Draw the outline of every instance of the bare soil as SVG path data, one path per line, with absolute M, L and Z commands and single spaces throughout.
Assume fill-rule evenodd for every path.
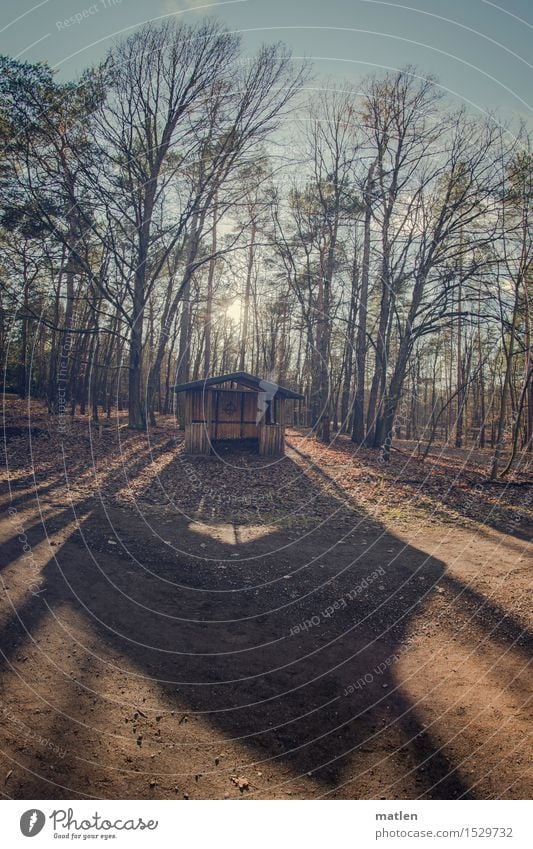
M 145 435 L 127 431 L 120 416 L 99 427 L 78 415 L 63 433 L 40 405 L 9 400 L 5 419 L 6 483 L 3 491 L 0 716 L 0 788 L 10 798 L 378 798 L 523 798 L 531 795 L 531 563 L 529 543 L 532 529 L 530 471 L 524 464 L 507 487 L 486 483 L 487 453 L 435 448 L 425 464 L 413 457 L 414 444 L 402 443 L 388 465 L 375 452 L 358 450 L 343 436 L 327 449 L 302 433 L 290 431 L 287 456 L 272 463 L 244 448 L 222 446 L 219 457 L 186 458 L 180 433 L 169 417 Z

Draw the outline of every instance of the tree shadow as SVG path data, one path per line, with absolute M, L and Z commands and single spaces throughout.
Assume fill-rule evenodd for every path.
M 226 740 L 238 741 L 258 763 L 283 762 L 293 776 L 310 776 L 316 785 L 315 796 L 336 794 L 337 788 L 347 785 L 342 795 L 351 796 L 350 783 L 357 774 L 363 751 L 375 745 L 384 762 L 403 750 L 405 770 L 415 773 L 419 793 L 434 798 L 468 798 L 470 792 L 453 763 L 425 728 L 414 706 L 398 684 L 395 668 L 414 620 L 421 615 L 434 588 L 444 577 L 444 563 L 394 537 L 350 499 L 324 471 L 299 462 L 296 454 L 274 463 L 251 457 L 221 470 L 219 459 L 187 458 L 198 488 L 213 499 L 191 517 L 172 510 L 148 517 L 143 525 L 133 512 L 95 505 L 92 498 L 74 504 L 78 517 L 90 512 L 44 566 L 39 595 L 30 594 L 11 616 L 2 634 L 2 652 L 7 665 L 53 611 L 67 607 L 86 618 L 97 638 L 91 652 L 106 648 L 156 684 L 168 703 L 203 718 Z M 227 489 L 240 499 L 226 516 L 220 516 L 220 493 L 212 480 L 225 474 Z M 159 485 L 183 479 L 183 456 L 174 458 L 158 476 Z M 74 511 L 69 507 L 52 518 L 54 532 L 73 523 Z M 33 799 L 51 792 L 44 778 L 32 781 Z M 81 777 L 71 770 L 67 795 L 82 789 Z M 32 545 L 40 538 L 38 523 L 26 532 Z M 243 507 L 246 482 L 254 497 Z M 70 710 L 65 698 L 63 730 Z M 109 536 L 118 542 L 110 549 Z M 260 493 L 271 493 L 262 503 Z M 79 673 L 85 682 L 90 672 Z

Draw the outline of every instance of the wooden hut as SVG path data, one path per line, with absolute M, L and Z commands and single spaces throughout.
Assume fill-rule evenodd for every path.
M 285 400 L 303 400 L 303 396 L 287 388 L 245 372 L 234 372 L 174 386 L 176 392 L 185 394 L 184 413 L 185 449 L 188 453 L 206 455 L 211 452 L 213 444 L 220 440 L 257 440 L 259 454 L 271 456 L 284 454 L 285 418 Z

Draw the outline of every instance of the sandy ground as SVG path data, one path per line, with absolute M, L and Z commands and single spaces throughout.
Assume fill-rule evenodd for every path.
M 523 798 L 531 795 L 531 613 L 530 498 L 527 487 L 517 487 L 507 501 L 501 488 L 480 510 L 481 486 L 467 485 L 460 505 L 448 504 L 450 491 L 425 480 L 421 463 L 395 468 L 396 481 L 343 443 L 328 452 L 293 431 L 287 457 L 273 464 L 233 450 L 211 459 L 185 459 L 179 435 L 170 421 L 144 437 L 111 427 L 101 433 L 79 419 L 67 435 L 55 433 L 41 410 L 34 413 L 31 433 L 23 430 L 16 407 L 8 422 L 7 478 L 0 529 L 2 557 L 0 720 L 1 724 L 0 787 L 11 798 Z

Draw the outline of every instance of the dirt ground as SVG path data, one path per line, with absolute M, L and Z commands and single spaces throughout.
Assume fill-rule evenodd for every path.
M 81 798 L 377 798 L 522 798 L 531 796 L 531 559 L 531 471 L 523 466 L 507 487 L 488 485 L 484 478 L 488 454 L 434 450 L 426 464 L 409 455 L 414 445 L 402 442 L 388 466 L 374 452 L 358 450 L 343 436 L 327 449 L 304 434 L 291 430 L 286 458 L 273 461 L 222 446 L 218 457 L 190 458 L 182 453 L 182 436 L 169 417 L 145 435 L 128 432 L 118 417 L 99 427 L 78 416 L 61 432 L 42 407 L 23 402 L 11 401 L 5 415 L 6 482 L 3 490 L 0 715 L 0 785 L 4 797 L 42 799 Z

